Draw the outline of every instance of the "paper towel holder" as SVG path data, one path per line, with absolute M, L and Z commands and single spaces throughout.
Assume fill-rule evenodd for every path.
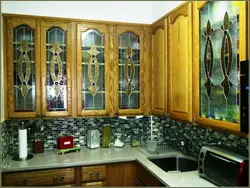
M 19 158 L 19 154 L 18 153 L 14 154 L 14 156 L 12 158 L 12 160 L 19 161 L 23 161 L 28 160 L 33 158 L 33 154 L 28 154 L 27 157 L 23 158 Z

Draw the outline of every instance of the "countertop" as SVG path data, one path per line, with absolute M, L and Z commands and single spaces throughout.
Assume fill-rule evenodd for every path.
M 153 175 L 165 185 L 172 187 L 216 187 L 215 185 L 199 177 L 197 170 L 193 171 L 177 173 L 169 173 L 164 171 L 157 166 L 148 159 L 148 157 L 152 157 L 153 155 L 146 152 L 140 148 L 133 148 L 126 144 L 124 148 L 101 148 L 95 149 L 81 148 L 81 152 L 76 152 L 59 155 L 51 150 L 38 154 L 34 154 L 34 157 L 32 159 L 25 161 L 13 161 L 11 156 L 7 157 L 2 166 L 2 172 L 9 172 L 40 169 L 44 169 L 62 167 L 86 166 L 88 165 L 110 163 L 132 161 L 137 161 L 149 171 Z M 175 151 L 168 151 L 170 152 L 161 153 L 156 156 L 163 156 L 182 155 L 181 152 Z

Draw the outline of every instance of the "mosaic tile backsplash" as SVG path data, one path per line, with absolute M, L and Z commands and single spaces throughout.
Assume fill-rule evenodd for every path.
M 13 120 L 5 121 L 1 127 L 2 134 L 1 139 L 2 145 L 1 158 L 1 162 L 5 159 L 7 155 L 18 151 L 18 129 L 23 121 L 28 129 L 28 148 L 32 149 L 32 141 L 35 139 L 43 139 L 45 149 L 52 149 L 56 147 L 56 141 L 59 136 L 72 135 L 74 138 L 74 143 L 82 146 L 86 146 L 87 129 L 98 129 L 102 136 L 102 129 L 104 124 L 110 124 L 112 128 L 112 142 L 118 136 L 122 136 L 122 140 L 129 145 L 132 136 L 139 138 L 145 143 L 148 140 L 152 139 L 162 144 L 179 144 L 181 140 L 187 140 L 189 144 L 189 152 L 197 156 L 200 148 L 204 145 L 220 143 L 231 147 L 235 147 L 243 151 L 248 151 L 248 139 L 237 136 L 227 133 L 217 132 L 211 129 L 207 129 L 168 119 L 165 117 L 158 117 L 154 116 L 150 117 L 147 116 L 140 119 L 127 120 L 116 118 L 83 118 L 61 119 L 54 119 L 24 120 Z M 101 136 L 100 141 L 103 140 Z

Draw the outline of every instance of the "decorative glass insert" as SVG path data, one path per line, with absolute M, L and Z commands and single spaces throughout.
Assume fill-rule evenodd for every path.
M 104 55 L 105 53 L 104 34 L 94 29 L 90 29 L 85 32 L 82 32 L 82 89 L 82 109 L 87 110 L 101 110 L 105 109 L 105 59 Z
M 208 2 L 200 11 L 200 102 L 200 113 L 201 117 L 205 117 L 213 119 L 238 123 L 239 121 L 239 81 L 238 76 L 239 60 L 239 56 L 238 52 L 239 48 L 239 20 L 238 9 L 235 2 L 225 1 L 227 2 Z
M 34 55 L 35 53 L 34 34 L 34 30 L 30 28 L 26 25 L 21 25 L 13 29 L 13 49 L 14 79 L 14 112 L 35 112 L 35 59 Z
M 120 35 L 119 36 L 119 108 L 122 109 L 136 109 L 140 108 L 140 84 L 139 86 L 140 80 L 140 37 L 135 34 L 131 32 L 126 32 Z
M 50 111 L 66 111 L 67 109 L 67 89 L 66 85 L 67 81 L 66 72 L 66 32 L 60 28 L 58 27 L 52 27 L 46 31 L 46 45 L 47 77 L 46 81 L 47 85 L 47 110 Z

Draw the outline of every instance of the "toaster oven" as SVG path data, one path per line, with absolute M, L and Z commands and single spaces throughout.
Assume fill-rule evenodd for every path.
M 198 161 L 198 171 L 200 176 L 216 185 L 221 186 L 248 186 L 248 159 L 247 155 L 239 154 L 239 152 L 229 150 L 221 147 L 215 146 L 203 146 L 199 152 Z

